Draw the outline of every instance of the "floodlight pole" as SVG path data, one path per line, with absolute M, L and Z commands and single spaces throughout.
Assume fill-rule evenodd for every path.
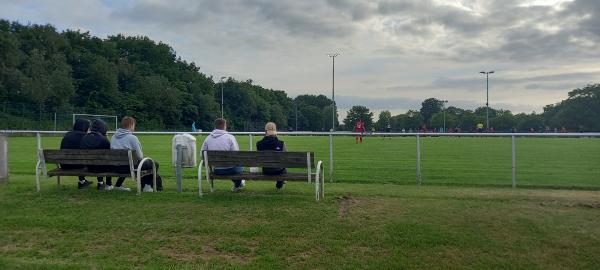
M 341 54 L 337 53 L 331 53 L 327 55 L 332 58 L 332 131 L 335 131 L 335 106 L 336 108 L 335 99 L 335 58 Z
M 333 182 L 333 133 L 335 130 L 335 119 L 336 111 L 335 106 L 336 108 L 335 99 L 335 58 L 340 55 L 340 54 L 336 52 L 334 53 L 329 53 L 328 56 L 333 59 L 332 60 L 332 126 L 329 140 L 330 142 L 330 161 L 329 166 L 330 178 L 330 182 Z
M 224 80 L 226 77 L 221 77 L 220 81 L 221 83 L 221 118 L 224 118 L 224 96 L 223 92 Z
M 489 131 L 489 74 L 493 74 L 494 72 L 495 71 L 490 71 L 486 72 L 484 71 L 479 72 L 486 75 L 486 131 Z

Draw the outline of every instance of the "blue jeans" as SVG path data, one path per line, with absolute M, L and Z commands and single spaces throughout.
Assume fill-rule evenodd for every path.
M 243 167 L 233 167 L 229 168 L 215 168 L 213 172 L 217 175 L 230 175 L 239 174 L 243 172 Z M 241 185 L 241 180 L 232 180 L 234 184 L 234 186 L 239 188 Z

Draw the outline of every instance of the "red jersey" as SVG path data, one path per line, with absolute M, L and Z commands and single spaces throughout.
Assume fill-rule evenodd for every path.
M 360 120 L 355 123 L 355 132 L 363 132 L 365 131 L 364 122 L 363 122 Z

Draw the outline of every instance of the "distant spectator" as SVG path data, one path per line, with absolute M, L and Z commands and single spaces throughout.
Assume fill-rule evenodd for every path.
M 75 120 L 72 131 L 67 132 L 63 138 L 61 142 L 60 149 L 80 149 L 81 140 L 89 131 L 90 125 L 90 121 L 86 119 L 80 119 Z M 78 186 L 79 190 L 90 186 L 93 182 L 86 180 L 84 176 L 79 176 Z M 68 169 L 81 169 L 85 167 L 84 165 L 61 164 L 61 168 Z
M 484 128 L 484 127 L 483 123 L 478 123 L 476 126 L 476 128 L 477 132 L 482 133 Z

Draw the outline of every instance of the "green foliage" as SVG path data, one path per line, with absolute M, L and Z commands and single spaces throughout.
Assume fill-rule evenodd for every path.
M 392 116 L 390 112 L 386 110 L 379 113 L 378 119 L 375 125 L 375 129 L 379 131 L 382 131 L 386 129 L 387 125 L 392 125 Z
M 23 25 L 0 19 L 0 97 L 5 106 L 24 103 L 23 108 L 33 105 L 35 113 L 28 111 L 13 115 L 4 110 L 6 120 L 2 128 L 16 128 L 17 119 L 31 115 L 31 120 L 38 120 L 37 126 L 41 126 L 43 114 L 51 114 L 69 107 L 72 113 L 99 113 L 137 116 L 141 129 L 177 129 L 188 128 L 194 121 L 199 129 L 211 130 L 213 120 L 221 115 L 221 86 L 224 91 L 224 116 L 228 119 L 233 130 L 261 130 L 265 122 L 274 121 L 284 130 L 291 126 L 290 119 L 295 123 L 295 102 L 299 111 L 299 129 L 315 131 L 328 130 L 331 126 L 331 100 L 323 96 L 303 95 L 292 101 L 284 91 L 268 89 L 253 84 L 252 80 L 240 81 L 230 78 L 222 85 L 213 83 L 213 78 L 203 74 L 195 64 L 180 59 L 169 45 L 155 42 L 144 36 L 129 37 L 122 35 L 111 36 L 106 39 L 95 38 L 87 32 L 69 30 L 59 33 L 50 25 Z
M 544 108 L 544 117 L 547 125 L 566 127 L 567 129 L 579 131 L 600 131 L 600 84 L 596 84 L 594 85 L 589 85 L 581 89 L 576 89 L 570 92 L 567 99 L 555 105 L 549 105 Z
M 421 115 L 425 124 L 429 124 L 430 119 L 434 114 L 442 111 L 442 109 L 444 102 L 441 100 L 434 98 L 428 98 L 422 102 L 422 106 L 420 110 Z

